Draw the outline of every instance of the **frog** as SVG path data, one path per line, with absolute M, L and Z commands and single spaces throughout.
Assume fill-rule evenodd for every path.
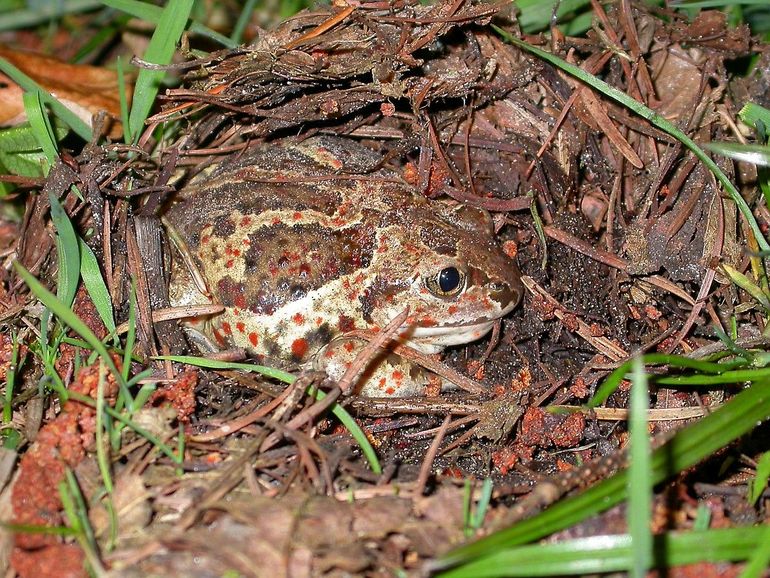
M 188 324 L 220 349 L 243 348 L 251 358 L 279 360 L 291 366 L 321 371 L 338 381 L 367 342 L 361 332 L 378 332 L 405 309 L 409 313 L 391 341 L 429 355 L 479 339 L 520 303 L 523 291 L 519 268 L 496 241 L 492 217 L 484 210 L 446 200 L 429 199 L 406 180 L 401 169 L 385 167 L 382 155 L 350 137 L 314 136 L 303 140 L 259 144 L 212 165 L 182 186 L 163 217 L 182 258 L 173 259 L 169 292 L 172 306 L 219 304 L 223 312 L 206 319 L 188 320 Z M 372 397 L 406 397 L 424 395 L 437 376 L 396 354 L 392 347 L 374 358 L 355 383 L 355 394 Z

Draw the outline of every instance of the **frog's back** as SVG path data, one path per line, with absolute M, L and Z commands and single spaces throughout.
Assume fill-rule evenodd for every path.
M 391 171 L 378 168 L 380 157 L 368 148 L 349 140 L 332 137 L 316 137 L 306 142 L 290 146 L 257 146 L 214 166 L 197 176 L 184 188 L 167 214 L 167 218 L 193 248 L 197 247 L 200 231 L 210 224 L 217 235 L 226 237 L 233 229 L 233 214 L 250 218 L 269 217 L 270 221 L 295 222 L 314 215 L 317 220 L 332 219 L 337 227 L 347 222 L 374 217 L 373 212 L 383 213 L 395 208 L 423 203 L 421 199 Z M 366 190 L 376 186 L 376 195 Z

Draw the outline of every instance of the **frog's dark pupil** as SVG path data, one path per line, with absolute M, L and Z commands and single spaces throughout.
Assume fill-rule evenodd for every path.
M 457 289 L 461 281 L 461 276 L 457 268 L 453 267 L 444 268 L 439 274 L 438 285 L 442 292 L 447 293 L 451 292 Z

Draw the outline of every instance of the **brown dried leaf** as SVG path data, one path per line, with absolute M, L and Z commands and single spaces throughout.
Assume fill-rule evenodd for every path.
M 120 522 L 120 531 L 121 537 L 137 535 L 149 523 L 152 513 L 149 502 L 150 493 L 145 487 L 141 476 L 129 472 L 125 472 L 115 480 L 115 487 L 112 497 L 115 514 Z M 90 510 L 89 515 L 93 528 L 97 536 L 103 536 L 110 528 L 110 514 L 100 502 Z
M 111 136 L 120 135 L 120 101 L 117 72 L 98 67 L 67 63 L 50 56 L 15 50 L 0 44 L 0 57 L 5 59 L 58 99 L 90 126 L 92 117 L 100 112 L 104 111 L 115 121 L 111 128 Z M 4 75 L 0 74 L 0 126 L 13 126 L 26 120 L 22 99 L 23 92 L 20 87 Z M 130 82 L 127 82 L 126 97 L 129 101 L 133 90 Z

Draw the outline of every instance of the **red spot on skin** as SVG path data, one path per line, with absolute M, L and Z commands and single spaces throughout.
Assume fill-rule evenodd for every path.
M 345 219 L 339 217 L 335 217 L 332 221 L 332 225 L 336 227 L 340 227 L 344 226 L 346 222 Z
M 234 260 L 233 259 L 229 259 L 226 263 L 225 267 L 226 266 L 228 268 L 232 268 L 234 264 Z
M 452 305 L 447 308 L 447 310 L 448 314 L 452 315 L 456 313 L 458 311 L 458 307 L 456 305 Z
M 292 355 L 297 358 L 303 358 L 307 352 L 308 348 L 307 340 L 300 338 L 294 340 L 291 346 Z
M 223 335 L 215 328 L 213 330 L 213 334 L 215 339 L 219 345 L 224 347 L 225 345 L 225 340 Z
M 277 225 L 281 223 L 281 219 L 278 217 L 273 217 L 272 222 L 273 225 Z
M 298 325 L 299 325 L 303 324 L 305 320 L 303 315 L 299 313 L 296 313 L 292 318 L 293 322 Z
M 247 307 L 246 301 L 244 296 L 241 294 L 237 294 L 234 298 L 234 304 L 240 309 L 246 309 Z
M 247 239 L 243 239 L 243 245 L 248 246 L 250 245 L 250 240 L 246 238 Z
M 209 243 L 210 237 L 209 235 L 203 235 L 205 236 L 201 237 L 200 243 L 201 245 Z
M 338 328 L 342 333 L 346 333 L 351 331 L 355 329 L 355 323 L 352 318 L 345 315 L 340 315 L 338 322 Z
M 395 388 L 391 387 L 386 388 L 385 393 L 388 395 L 394 395 L 395 393 Z
M 239 316 L 240 314 L 240 313 L 239 309 L 235 308 L 233 311 L 233 313 L 235 316 Z
M 401 381 L 403 378 L 403 373 L 399 370 L 394 370 L 392 374 L 393 379 L 397 381 Z
M 258 345 L 258 337 L 256 333 L 252 332 L 251 332 L 248 337 L 251 344 L 255 347 Z
M 247 216 L 244 216 L 241 220 L 240 225 L 243 226 L 248 226 L 251 222 L 251 217 Z
M 223 322 L 222 324 L 222 328 L 225 334 L 228 335 L 232 335 L 232 329 L 229 323 L 227 322 Z
M 323 318 L 321 317 L 317 317 L 315 321 L 316 325 L 319 326 L 323 324 Z
M 304 277 L 308 276 L 311 272 L 311 268 L 308 264 L 304 263 L 303 264 L 299 266 L 299 274 Z
M 294 212 L 293 216 L 294 220 L 296 220 L 297 221 L 302 219 L 302 213 L 300 212 Z
M 235 324 L 237 329 L 240 333 L 244 333 L 245 331 L 245 325 L 243 322 L 239 322 Z
M 381 377 L 378 384 L 381 389 L 385 387 L 386 383 L 386 379 L 383 377 L 382 379 Z
M 352 352 L 355 346 L 353 342 L 348 341 L 346 342 L 345 342 L 343 346 L 348 352 Z
M 232 255 L 236 257 L 238 257 L 241 255 L 241 251 L 238 249 L 233 249 L 232 251 Z

